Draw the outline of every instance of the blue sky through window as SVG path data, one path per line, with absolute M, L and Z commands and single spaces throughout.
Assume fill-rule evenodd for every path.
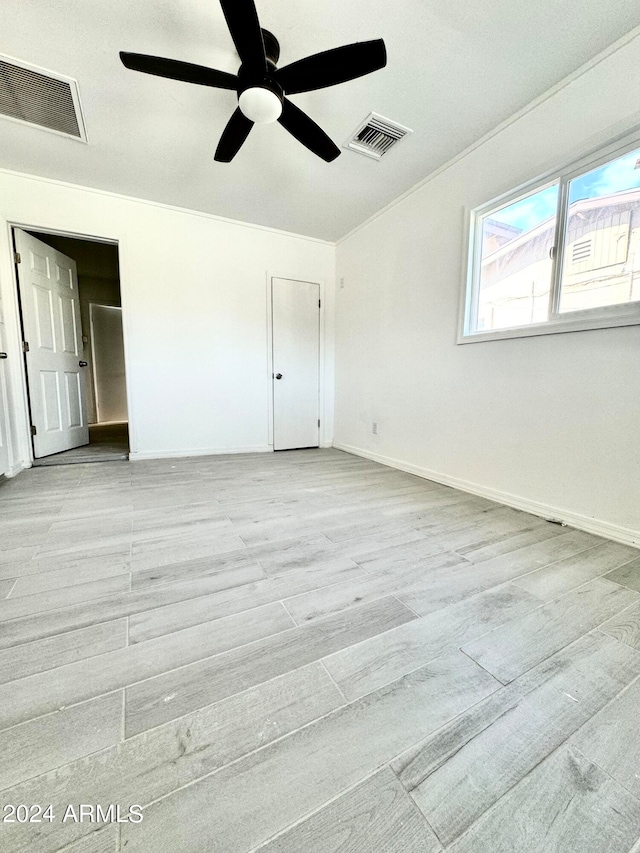
M 600 197 L 640 187 L 640 150 L 639 149 L 571 181 L 569 200 L 570 204 L 579 199 Z
M 514 226 L 526 231 L 530 230 L 555 214 L 557 209 L 558 185 L 554 185 L 514 203 L 491 215 L 490 218 L 502 223 Z
M 605 196 L 640 187 L 640 148 L 579 177 L 570 182 L 569 204 L 581 199 Z M 557 213 L 558 185 L 554 185 L 534 194 L 491 214 L 489 218 L 528 231 Z

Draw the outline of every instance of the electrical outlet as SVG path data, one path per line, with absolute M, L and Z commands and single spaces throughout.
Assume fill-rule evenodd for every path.
M 372 434 L 377 435 L 378 433 L 378 424 L 377 422 L 373 422 L 372 425 Z

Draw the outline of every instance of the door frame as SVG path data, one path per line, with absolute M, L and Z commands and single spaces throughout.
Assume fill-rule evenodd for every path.
M 9 432 L 15 429 L 16 441 L 12 443 L 13 457 L 10 461 L 9 476 L 13 476 L 26 468 L 32 467 L 35 458 L 31 433 L 30 408 L 28 390 L 28 381 L 24 356 L 22 349 L 22 324 L 17 266 L 14 257 L 14 229 L 19 229 L 36 234 L 52 235 L 86 240 L 92 242 L 118 246 L 118 278 L 120 287 L 123 329 L 125 368 L 130 446 L 134 433 L 131 421 L 131 413 L 130 386 L 127 378 L 129 374 L 128 337 L 125 318 L 128 316 L 124 307 L 121 247 L 123 242 L 109 236 L 66 231 L 56 228 L 8 220 L 7 224 L 9 255 L 11 274 L 11 285 L 3 290 L 3 296 L 8 296 L 5 317 L 5 325 L 11 325 L 12 334 L 8 334 L 13 340 L 8 341 L 7 348 L 11 359 L 4 363 L 9 367 L 14 401 L 15 399 L 13 419 L 10 412 Z
M 319 438 L 319 448 L 332 447 L 332 437 L 326 403 L 328 398 L 327 389 L 326 354 L 326 325 L 325 321 L 326 295 L 326 285 L 324 279 L 267 271 L 266 282 L 267 355 L 268 443 L 270 451 L 274 451 L 273 352 L 273 321 L 272 298 L 272 282 L 274 278 L 278 278 L 318 285 L 320 297 L 319 320 L 319 415 L 320 419 Z

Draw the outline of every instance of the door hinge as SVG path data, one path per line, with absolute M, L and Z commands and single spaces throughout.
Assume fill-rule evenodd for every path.
M 30 430 L 31 430 L 31 434 L 32 436 L 36 436 L 37 434 L 37 430 L 35 425 L 31 425 Z
M 318 427 L 320 427 L 320 419 L 318 419 Z
M 20 264 L 21 262 L 21 257 L 20 253 L 16 251 L 15 253 L 14 251 L 14 260 L 16 264 Z
M 27 341 L 23 341 L 22 348 L 23 348 L 23 352 L 26 353 L 30 351 L 30 347 L 28 342 Z
M 318 306 L 320 309 L 321 305 L 321 301 L 319 298 L 318 302 Z

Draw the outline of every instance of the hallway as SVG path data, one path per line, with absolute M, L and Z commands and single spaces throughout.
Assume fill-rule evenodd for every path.
M 72 464 L 79 463 L 91 463 L 121 461 L 128 461 L 129 451 L 128 424 L 124 423 L 108 424 L 94 424 L 89 426 L 89 444 L 49 456 L 34 460 L 34 467 Z

